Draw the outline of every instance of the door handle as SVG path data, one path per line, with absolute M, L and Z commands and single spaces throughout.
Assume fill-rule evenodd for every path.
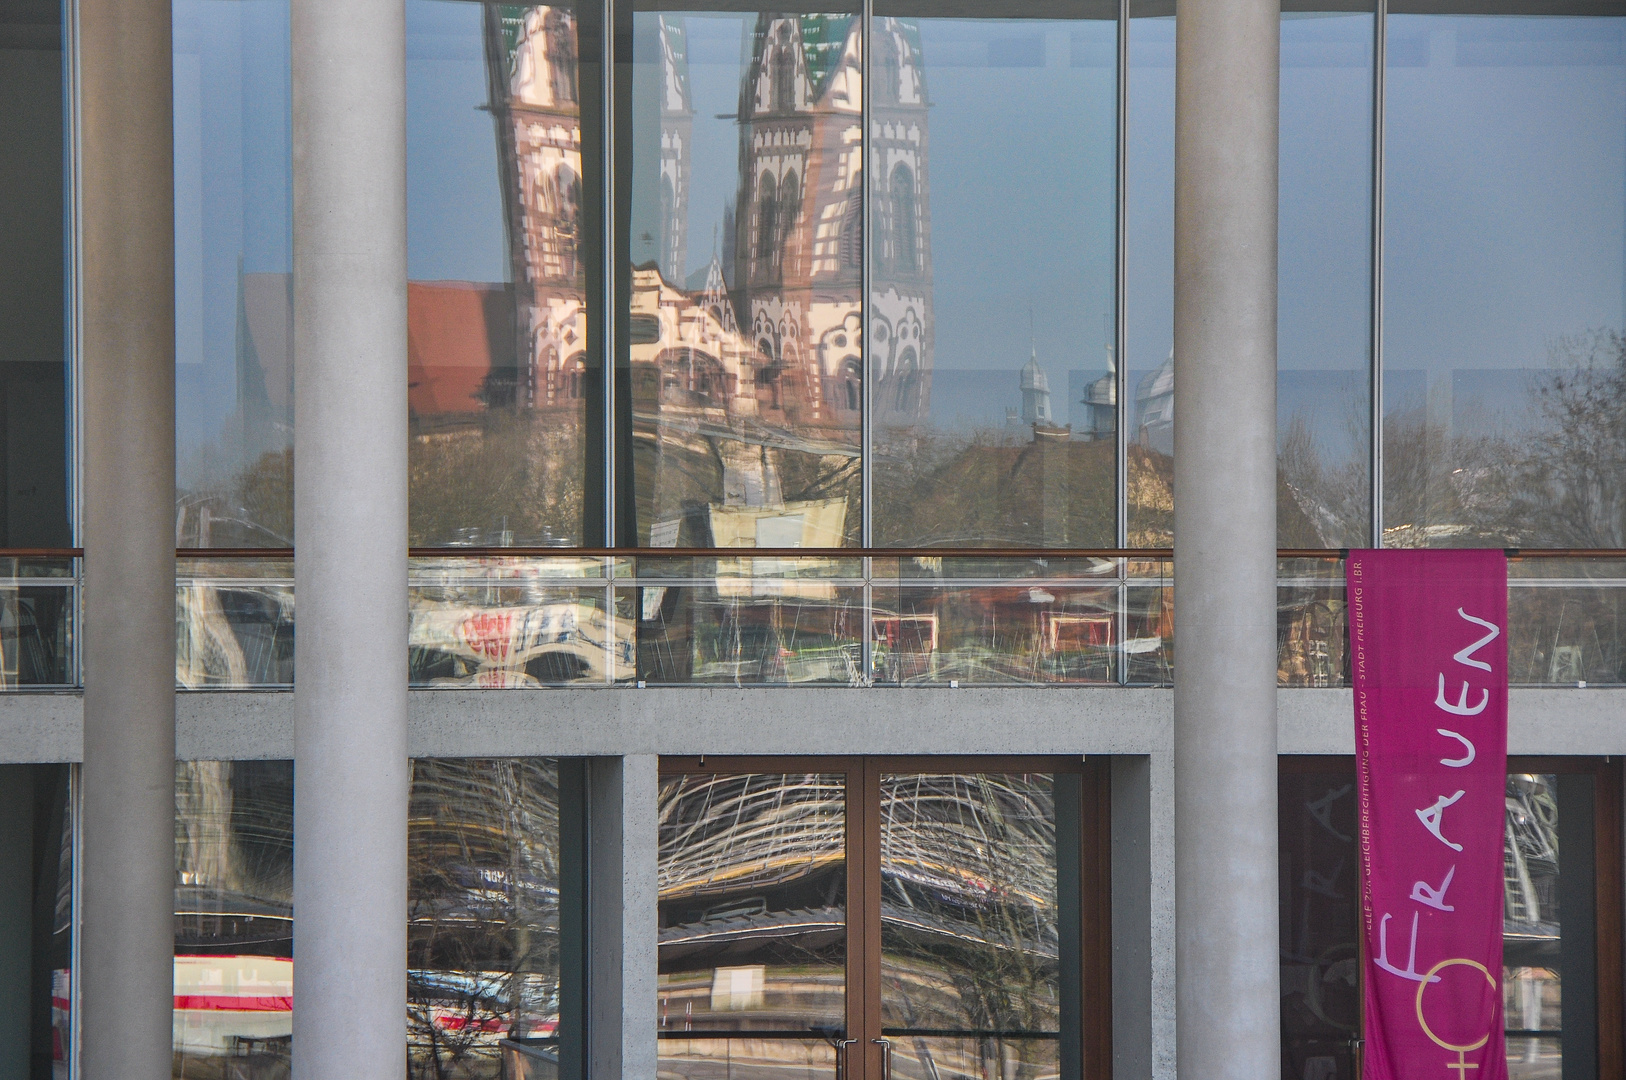
M 849 1055 L 849 1048 L 857 1043 L 857 1039 L 843 1039 L 834 1041 L 838 1052 L 838 1074 L 839 1080 L 850 1080 Z
M 881 1080 L 891 1080 L 892 1045 L 891 1041 L 885 1038 L 877 1038 L 872 1040 L 873 1043 L 880 1046 L 882 1050 L 882 1063 Z

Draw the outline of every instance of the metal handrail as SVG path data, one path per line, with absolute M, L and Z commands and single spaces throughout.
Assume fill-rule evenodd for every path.
M 447 546 L 443 547 L 410 547 L 407 553 L 410 558 L 571 557 L 712 558 L 716 557 L 809 558 L 863 558 L 1054 559 L 1089 558 L 1170 561 L 1175 557 L 1172 548 L 906 547 L 687 548 L 611 547 Z M 1626 559 L 1626 548 L 1503 548 L 1508 559 Z M 176 547 L 176 558 L 196 559 L 219 558 L 295 558 L 295 548 L 225 548 Z M 0 558 L 83 558 L 86 552 L 81 547 L 0 548 Z M 1348 557 L 1350 548 L 1278 548 L 1278 559 L 1340 559 Z

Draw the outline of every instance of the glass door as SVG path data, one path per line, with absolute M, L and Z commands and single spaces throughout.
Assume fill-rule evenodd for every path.
M 1020 1080 L 1093 1076 L 1110 1061 L 1107 968 L 1104 772 L 1072 759 L 815 758 L 803 759 L 684 758 L 663 760 L 659 807 L 659 1076 L 713 1080 Z

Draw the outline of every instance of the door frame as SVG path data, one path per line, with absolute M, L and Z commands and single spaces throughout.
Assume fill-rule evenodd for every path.
M 1078 1080 L 1106 1080 L 1112 1075 L 1111 795 L 1111 758 L 1103 756 L 931 755 L 734 756 L 690 755 L 660 757 L 659 776 L 756 773 L 842 773 L 846 781 L 846 1040 L 851 1040 L 844 1070 L 838 1055 L 838 1080 L 887 1080 L 883 1058 L 881 1011 L 881 931 L 879 886 L 881 879 L 881 779 L 884 773 L 1042 773 L 1077 778 L 1076 783 L 1058 784 L 1057 798 L 1077 797 L 1078 836 L 1067 839 L 1058 827 L 1058 875 L 1077 873 L 1076 909 L 1071 912 L 1066 891 L 1058 889 L 1062 918 L 1073 921 L 1079 957 L 1076 977 L 1064 963 L 1061 972 L 1064 1013 L 1061 1019 L 1062 1078 L 1068 1080 L 1070 1070 Z

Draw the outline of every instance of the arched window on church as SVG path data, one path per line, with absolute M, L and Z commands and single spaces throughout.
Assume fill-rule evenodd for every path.
M 567 164 L 562 164 L 558 167 L 555 183 L 557 206 L 555 226 L 560 262 L 560 275 L 566 278 L 575 278 L 577 271 L 577 244 L 581 229 L 580 219 L 582 202 L 580 176 Z
M 892 251 L 894 272 L 912 275 L 918 271 L 917 252 L 917 220 L 915 182 L 912 172 L 907 166 L 900 164 L 893 171 L 891 181 Z
M 759 183 L 759 196 L 757 242 L 756 247 L 760 274 L 769 275 L 773 271 L 779 239 L 777 186 L 772 174 L 764 172 Z
M 904 349 L 898 363 L 896 389 L 894 404 L 899 413 L 909 415 L 915 413 L 919 400 L 920 385 L 915 351 L 912 346 Z
M 673 187 L 670 177 L 663 175 L 661 179 L 660 204 L 660 267 L 664 276 L 668 281 L 677 282 L 680 268 L 674 265 L 674 244 L 676 225 L 674 218 L 675 202 Z
M 862 197 L 864 178 L 860 169 L 848 191 L 847 204 L 843 216 L 839 242 L 842 267 L 850 269 L 859 269 L 862 263 Z
M 798 174 L 793 170 L 786 173 L 780 185 L 778 226 L 782 233 L 780 251 L 781 263 L 790 248 L 790 242 L 799 220 L 801 195 Z
M 773 66 L 773 108 L 782 112 L 794 111 L 795 106 L 794 93 L 795 71 L 795 60 L 791 30 L 788 24 L 782 22 L 777 33 L 777 46 Z

